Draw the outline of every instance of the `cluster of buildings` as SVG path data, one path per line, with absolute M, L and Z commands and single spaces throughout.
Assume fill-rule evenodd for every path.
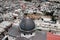
M 19 33 L 19 30 L 18 27 L 20 27 L 21 24 L 22 28 L 26 28 L 24 30 L 26 29 L 28 30 L 30 27 L 32 25 L 33 28 L 33 25 L 32 24 L 33 24 L 33 22 L 34 22 L 35 25 L 34 26 L 35 27 L 34 32 L 35 30 L 39 30 L 39 31 L 52 32 L 53 34 L 55 34 L 55 35 L 60 35 L 60 3 L 59 2 L 55 2 L 55 1 L 60 1 L 60 0 L 30 0 L 30 1 L 26 0 L 25 1 L 24 0 L 0 0 L 0 40 L 8 40 L 8 39 L 5 38 L 9 37 L 9 40 L 17 40 L 16 37 L 22 36 L 23 37 L 29 38 L 31 35 L 30 35 L 27 37 L 27 35 L 26 36 L 24 36 L 25 34 L 23 35 L 23 34 L 19 35 L 20 33 Z M 25 25 L 24 22 L 26 22 L 26 20 L 30 22 L 27 22 L 27 24 Z M 30 17 L 25 19 L 25 20 L 24 17 Z M 29 20 L 31 20 L 32 19 L 33 21 L 31 21 L 31 22 Z M 21 23 L 23 19 L 23 23 Z M 23 27 L 26 26 L 27 28 Z M 23 33 L 26 33 L 23 31 Z M 28 19 L 31 18 L 31 19 Z M 28 24 L 28 26 L 27 25 Z M 29 25 L 29 24 L 31 24 Z M 28 31 L 30 33 L 30 32 Z M 34 35 L 34 33 L 33 34 Z M 52 2 L 53 1 L 53 2 Z M 32 22 L 32 23 L 31 23 Z M 29 27 L 28 27 L 29 26 Z M 18 32 L 17 32 L 18 31 Z M 21 39 L 22 40 L 22 39 Z M 29 40 L 30 40 L 30 39 Z M 33 39 L 34 40 L 34 39 Z

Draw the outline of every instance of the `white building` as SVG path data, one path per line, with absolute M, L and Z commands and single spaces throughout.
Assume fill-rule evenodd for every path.
M 48 0 L 51 1 L 56 1 L 60 2 L 60 0 Z

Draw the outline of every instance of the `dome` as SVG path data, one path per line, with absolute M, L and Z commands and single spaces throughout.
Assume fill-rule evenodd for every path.
M 20 24 L 20 29 L 24 30 L 25 31 L 30 31 L 34 29 L 35 28 L 35 24 L 33 20 L 31 18 L 27 17 L 25 18 L 23 18 Z

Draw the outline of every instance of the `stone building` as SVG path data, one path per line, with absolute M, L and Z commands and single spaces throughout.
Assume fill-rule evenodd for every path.
M 51 1 L 56 1 L 60 2 L 60 0 L 48 0 Z

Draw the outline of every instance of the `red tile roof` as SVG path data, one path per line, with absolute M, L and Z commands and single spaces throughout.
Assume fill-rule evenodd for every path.
M 54 35 L 51 33 L 47 33 L 47 40 L 60 40 L 60 36 L 58 35 Z

